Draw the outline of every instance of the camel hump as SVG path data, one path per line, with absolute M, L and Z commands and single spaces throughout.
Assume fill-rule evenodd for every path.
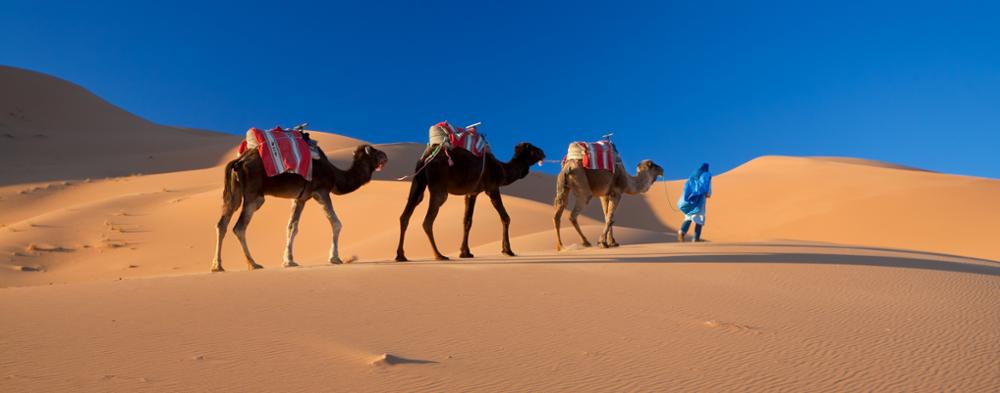
M 458 127 L 452 125 L 445 120 L 430 127 L 429 132 L 429 145 L 443 145 L 444 148 L 460 148 L 468 151 L 481 158 L 486 152 L 489 152 L 489 145 L 484 135 L 478 132 L 476 127 L 479 123 L 466 128 Z
M 279 126 L 266 131 L 256 128 L 252 128 L 247 131 L 245 139 L 239 148 L 243 150 L 257 150 L 262 158 L 268 177 L 276 176 L 283 173 L 293 173 L 303 176 L 307 181 L 312 179 L 312 160 L 321 157 L 314 141 L 305 138 L 302 131 L 291 129 L 285 129 Z
M 567 151 L 566 160 L 581 160 L 584 168 L 595 170 L 605 170 L 614 172 L 616 163 L 619 159 L 617 151 L 612 142 L 605 140 L 594 142 L 574 142 L 570 144 Z

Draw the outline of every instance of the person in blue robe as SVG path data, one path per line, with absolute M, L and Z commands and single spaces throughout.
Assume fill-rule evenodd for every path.
M 684 192 L 678 203 L 678 209 L 685 214 L 685 218 L 678 231 L 678 242 L 684 242 L 685 237 L 690 228 L 692 222 L 695 222 L 694 242 L 700 242 L 702 231 L 706 218 L 706 200 L 712 196 L 712 189 L 711 184 L 712 176 L 710 172 L 708 163 L 703 163 L 688 179 L 685 183 Z

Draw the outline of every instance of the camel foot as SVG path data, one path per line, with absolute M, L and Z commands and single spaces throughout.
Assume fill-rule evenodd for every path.
M 341 257 L 332 257 L 334 258 L 330 258 L 329 261 L 330 263 L 336 265 L 343 264 L 343 261 L 339 258 Z
M 258 270 L 259 269 L 263 269 L 263 266 L 253 262 L 249 262 L 247 268 L 248 266 L 248 271 Z
M 513 257 L 517 255 L 511 250 L 505 250 L 501 253 L 507 256 Z
M 586 241 L 582 243 L 582 247 L 588 248 L 593 246 L 592 245 L 590 242 Z
M 213 273 L 224 272 L 226 271 L 221 267 L 223 266 L 213 266 L 211 269 L 212 274 Z
M 296 267 L 300 266 L 299 264 L 293 261 L 286 261 L 283 263 L 283 267 L 288 268 L 292 267 Z
M 395 259 L 396 262 L 408 262 L 408 259 L 403 255 L 397 255 Z
M 474 258 L 474 255 L 469 251 L 462 251 L 461 255 L 460 253 L 460 258 Z
M 605 242 L 599 242 L 598 245 L 600 248 L 605 249 L 611 247 Z
M 450 260 L 450 258 L 446 256 L 442 255 L 437 255 L 435 258 L 436 260 L 441 261 L 446 261 Z
M 613 242 L 607 245 L 609 246 L 607 247 L 612 248 L 619 247 L 620 245 L 620 244 L 616 242 Z

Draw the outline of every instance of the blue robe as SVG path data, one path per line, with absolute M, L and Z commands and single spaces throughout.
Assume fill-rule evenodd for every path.
M 678 209 L 685 213 L 687 219 L 689 220 L 696 216 L 702 216 L 699 221 L 703 221 L 706 208 L 707 197 L 712 194 L 711 187 L 711 182 L 712 176 L 708 169 L 708 164 L 703 164 L 700 168 L 691 175 L 685 184 L 683 196 L 678 202 Z

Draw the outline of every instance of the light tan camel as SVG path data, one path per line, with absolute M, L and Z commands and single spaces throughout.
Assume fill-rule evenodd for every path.
M 563 250 L 560 229 L 561 218 L 571 192 L 575 197 L 575 202 L 570 214 L 569 220 L 581 237 L 585 247 L 592 246 L 579 226 L 577 218 L 593 197 L 599 197 L 601 200 L 605 223 L 598 245 L 603 248 L 619 246 L 613 236 L 614 215 L 623 194 L 633 195 L 645 193 L 664 172 L 663 168 L 649 160 L 643 160 L 637 166 L 637 176 L 629 176 L 620 158 L 615 165 L 615 171 L 586 169 L 580 159 L 569 159 L 564 162 L 557 179 L 557 189 L 554 203 L 555 211 L 554 219 L 557 241 L 557 250 Z

